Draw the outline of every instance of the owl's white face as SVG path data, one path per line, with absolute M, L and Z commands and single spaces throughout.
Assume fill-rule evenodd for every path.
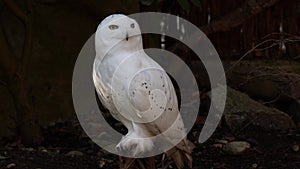
M 140 28 L 137 22 L 133 19 L 121 14 L 115 14 L 109 16 L 102 21 L 99 25 L 96 32 L 95 40 L 95 44 L 97 56 L 104 57 L 107 53 L 110 50 L 114 47 L 118 45 L 118 49 L 121 50 L 130 50 L 132 51 L 137 50 L 141 50 L 142 48 L 142 41 Z

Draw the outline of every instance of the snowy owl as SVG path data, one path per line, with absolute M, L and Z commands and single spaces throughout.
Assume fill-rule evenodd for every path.
M 183 168 L 185 163 L 190 167 L 192 163 L 191 151 L 189 143 L 186 137 L 186 133 L 182 119 L 178 109 L 177 97 L 171 81 L 167 74 L 162 67 L 148 56 L 143 49 L 141 32 L 138 23 L 133 19 L 121 14 L 113 14 L 104 19 L 98 26 L 95 36 L 95 45 L 96 55 L 93 66 L 93 80 L 98 95 L 101 102 L 109 111 L 114 118 L 118 120 L 128 129 L 128 133 L 124 136 L 116 147 L 117 151 L 125 151 L 132 157 L 141 157 L 145 152 L 149 152 L 160 148 L 156 140 L 158 136 L 162 140 L 174 145 L 172 149 L 166 150 L 162 150 L 173 159 L 178 168 Z

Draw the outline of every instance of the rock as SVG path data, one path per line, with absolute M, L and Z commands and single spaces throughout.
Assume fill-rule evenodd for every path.
M 0 155 L 0 160 L 4 160 L 8 158 L 8 157 Z
M 233 155 L 237 155 L 242 154 L 252 146 L 247 142 L 243 141 L 232 141 L 234 142 L 230 142 L 224 145 L 226 146 L 223 147 L 223 151 L 228 154 Z
M 105 159 L 101 158 L 101 160 L 99 162 L 99 168 L 103 168 L 104 167 L 106 163 Z
M 285 113 L 273 108 L 270 108 L 252 99 L 247 95 L 243 93 L 227 87 L 227 97 L 226 104 L 224 112 L 224 116 L 226 123 L 231 130 L 239 132 L 247 127 L 266 131 L 277 130 L 285 130 L 295 128 L 295 124 L 291 118 Z M 224 87 L 220 86 L 212 90 L 216 90 L 216 93 L 220 93 Z M 218 101 L 217 99 L 213 106 L 215 106 L 218 110 Z
M 292 148 L 292 149 L 294 152 L 298 152 L 300 148 L 299 145 L 294 145 Z
M 24 148 L 21 150 L 31 152 L 35 150 L 31 147 L 27 147 L 29 148 Z
M 258 164 L 257 163 L 253 163 L 252 166 L 252 168 L 257 168 L 258 166 Z
M 223 148 L 226 143 L 227 145 L 228 141 L 226 140 L 218 140 L 218 139 L 214 141 L 217 142 L 213 144 L 212 147 L 219 148 Z
M 229 142 L 226 140 L 217 140 L 219 139 L 215 140 L 215 142 L 222 144 L 227 144 Z
M 223 144 L 218 143 L 216 144 L 211 145 L 216 148 L 223 148 Z
M 41 150 L 41 152 L 46 153 L 49 151 L 45 149 L 43 150 Z
M 83 156 L 83 153 L 79 151 L 71 151 L 67 153 L 66 156 L 71 156 L 72 157 L 79 156 Z
M 109 163 L 113 163 L 115 161 L 113 160 L 108 159 L 107 162 Z
M 17 166 L 13 163 L 9 163 L 11 164 L 8 164 L 6 168 L 11 169 L 11 168 L 15 168 Z
M 38 151 L 46 153 L 48 152 L 46 148 L 44 147 L 38 147 Z

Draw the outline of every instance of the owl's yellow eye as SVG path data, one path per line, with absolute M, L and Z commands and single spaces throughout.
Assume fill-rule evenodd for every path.
M 131 28 L 135 28 L 135 26 L 133 22 L 130 26 Z
M 120 28 L 116 25 L 111 25 L 110 24 L 109 29 L 114 30 Z

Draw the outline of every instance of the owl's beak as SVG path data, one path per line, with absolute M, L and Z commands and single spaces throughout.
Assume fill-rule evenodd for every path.
M 126 33 L 126 41 L 128 41 L 129 37 L 128 33 Z

